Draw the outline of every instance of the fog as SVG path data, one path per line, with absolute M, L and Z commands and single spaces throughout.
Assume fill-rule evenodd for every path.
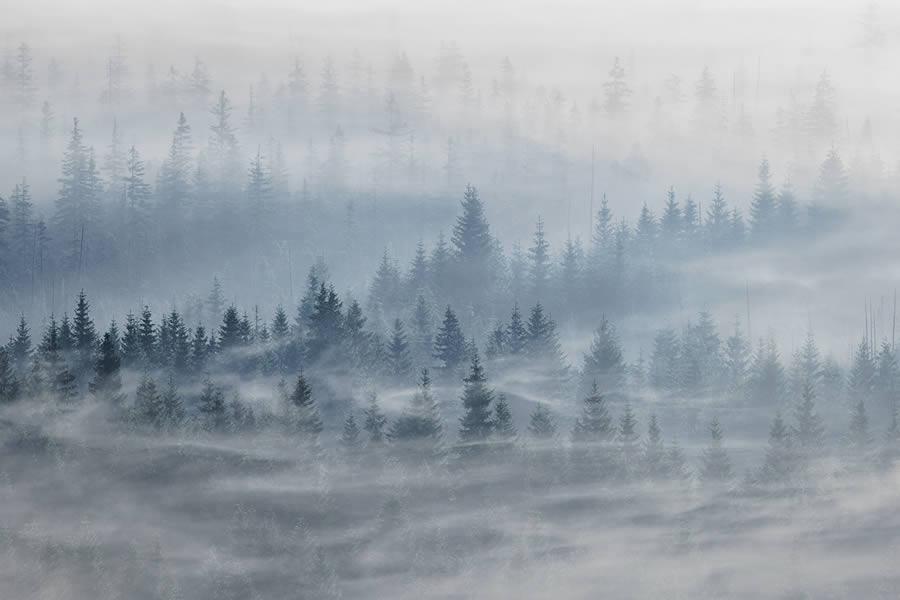
M 300 2 L 36 2 L 0 5 L 0 340 L 0 451 L 0 596 L 20 598 L 682 598 L 893 598 L 899 593 L 900 371 L 895 345 L 900 213 L 900 90 L 894 70 L 900 42 L 900 8 L 886 2 L 643 0 L 632 2 Z

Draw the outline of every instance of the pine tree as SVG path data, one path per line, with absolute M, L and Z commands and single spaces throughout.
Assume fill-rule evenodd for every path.
M 208 356 L 210 352 L 210 347 L 214 344 L 206 337 L 206 331 L 202 324 L 198 324 L 194 330 L 191 342 L 191 358 L 190 362 L 191 368 L 194 372 L 202 372 L 206 366 Z
M 460 420 L 460 439 L 464 446 L 464 453 L 478 452 L 479 445 L 489 438 L 492 432 L 491 405 L 493 401 L 493 391 L 487 387 L 487 379 L 476 351 L 472 356 L 469 375 L 464 379 L 464 385 L 463 394 L 461 399 L 464 413 Z
M 206 309 L 210 318 L 210 323 L 214 324 L 220 322 L 225 308 L 225 300 L 223 291 L 220 283 L 218 277 L 214 277 L 212 287 L 206 301 Z
M 714 189 L 714 194 L 712 202 L 707 210 L 705 228 L 706 226 L 706 236 L 710 247 L 714 249 L 719 249 L 727 247 L 731 232 L 731 219 L 723 193 L 721 184 L 717 183 Z
M 807 223 L 810 233 L 821 233 L 834 227 L 837 223 L 837 218 L 841 210 L 846 206 L 850 197 L 848 177 L 843 162 L 833 146 L 820 168 L 819 175 L 813 191 L 813 200 L 808 208 Z
M 20 315 L 19 323 L 17 327 L 15 336 L 11 340 L 9 346 L 10 359 L 17 373 L 21 375 L 25 373 L 29 365 L 32 352 L 32 344 L 30 334 L 30 330 L 23 315 Z
M 365 415 L 364 430 L 368 433 L 369 437 L 368 444 L 371 446 L 383 443 L 386 437 L 385 429 L 387 425 L 387 418 L 381 410 L 377 401 L 377 396 L 375 392 L 369 393 L 369 404 L 365 411 Z
M 500 393 L 494 405 L 494 416 L 492 422 L 493 435 L 501 449 L 506 445 L 510 445 L 515 441 L 517 434 L 509 404 L 504 393 Z
M 605 100 L 604 103 L 604 108 L 610 118 L 614 119 L 620 116 L 627 108 L 627 104 L 628 98 L 632 93 L 625 80 L 625 68 L 621 65 L 619 57 L 615 57 L 613 65 L 609 73 L 609 80 L 603 84 Z
M 654 338 L 654 347 L 650 363 L 650 383 L 654 388 L 671 392 L 677 390 L 680 384 L 680 375 L 679 371 L 681 347 L 678 337 L 674 329 L 667 327 L 657 331 Z
M 354 465 L 361 457 L 363 450 L 363 442 L 360 430 L 356 422 L 352 409 L 345 419 L 340 440 L 340 444 L 343 454 L 345 462 L 349 465 Z
M 407 377 L 412 367 L 408 343 L 402 321 L 398 317 L 394 322 L 390 340 L 388 344 L 388 370 L 391 376 L 399 380 L 401 380 Z
M 138 422 L 152 426 L 156 428 L 161 428 L 164 422 L 164 413 L 160 395 L 158 391 L 155 383 L 149 375 L 145 375 L 142 379 L 136 391 L 134 409 L 136 418 Z
M 660 222 L 660 233 L 664 241 L 669 245 L 670 249 L 674 248 L 675 244 L 681 240 L 683 229 L 683 222 L 682 211 L 676 198 L 674 188 L 670 187 L 668 194 L 667 201 Z
M 463 213 L 457 219 L 451 239 L 459 269 L 460 284 L 471 293 L 483 294 L 490 286 L 490 260 L 493 254 L 494 242 L 484 212 L 484 207 L 475 188 L 471 185 L 467 185 L 462 204 Z
M 616 394 L 621 392 L 626 381 L 626 367 L 623 356 L 623 352 L 615 328 L 604 315 L 599 326 L 595 331 L 589 351 L 584 357 L 582 390 L 587 390 L 587 381 L 596 382 L 601 392 L 605 394 Z
M 319 413 L 318 408 L 312 396 L 312 390 L 303 373 L 298 376 L 297 382 L 289 399 L 295 411 L 295 420 L 294 425 L 297 432 L 304 436 L 305 441 L 315 444 L 323 429 L 323 425 Z
M 325 356 L 331 347 L 340 347 L 345 337 L 342 305 L 332 285 L 326 288 L 325 283 L 321 283 L 313 306 L 313 310 L 308 320 L 308 327 L 309 335 L 307 340 L 306 355 L 311 362 Z
M 204 380 L 203 387 L 199 401 L 198 409 L 203 420 L 203 425 L 206 430 L 216 432 L 220 432 L 225 430 L 228 421 L 225 397 L 224 391 L 218 386 L 213 383 L 211 378 L 207 375 Z
M 443 429 L 439 412 L 439 407 L 431 389 L 431 380 L 427 369 L 423 369 L 419 383 L 418 388 L 401 414 L 391 426 L 388 436 L 393 443 L 401 445 L 406 453 L 424 460 L 432 460 L 441 456 L 443 441 Z
M 710 425 L 710 433 L 711 439 L 709 445 L 705 448 L 701 457 L 701 466 L 699 474 L 703 482 L 718 483 L 725 483 L 730 481 L 732 477 L 731 463 L 723 443 L 723 435 L 722 430 L 717 419 L 713 419 Z
M 142 311 L 141 318 L 138 328 L 138 341 L 141 351 L 141 360 L 146 366 L 151 364 L 156 360 L 157 342 L 157 334 L 155 325 L 152 319 L 152 314 L 148 306 L 145 306 Z
M 518 304 L 516 303 L 513 308 L 509 324 L 506 331 L 507 348 L 511 355 L 517 355 L 524 352 L 528 343 L 529 336 L 528 331 L 522 319 Z
M 440 361 L 445 373 L 453 374 L 465 358 L 465 348 L 466 342 L 459 325 L 456 315 L 448 304 L 445 313 L 444 318 L 435 338 L 434 351 L 434 358 Z
M 851 417 L 849 431 L 849 440 L 850 449 L 856 460 L 864 460 L 871 449 L 872 439 L 869 429 L 869 422 L 865 403 L 863 399 L 859 398 L 854 405 Z
M 280 303 L 276 308 L 275 315 L 272 322 L 271 331 L 271 338 L 277 343 L 282 343 L 290 336 L 290 327 L 286 313 L 282 305 Z
M 548 441 L 555 438 L 557 430 L 555 422 L 549 409 L 544 403 L 538 403 L 530 416 L 528 428 L 528 432 L 531 438 L 538 441 Z
M 662 435 L 655 412 L 650 417 L 647 436 L 643 446 L 643 451 L 641 460 L 642 464 L 642 470 L 645 476 L 652 480 L 658 480 L 663 479 L 670 473 L 666 461 L 666 451 L 662 439 Z
M 162 420 L 166 427 L 173 428 L 177 428 L 181 426 L 185 419 L 185 409 L 175 381 L 174 377 L 170 375 L 167 382 L 166 388 L 163 392 L 160 400 L 162 412 Z
M 8 351 L 4 348 L 0 347 L 0 405 L 9 404 L 17 400 L 20 390 L 20 385 L 10 361 L 10 357 Z
M 552 317 L 544 314 L 543 307 L 539 301 L 531 310 L 527 325 L 527 342 L 525 348 L 525 352 L 542 377 L 549 377 L 550 388 L 558 386 L 566 375 L 566 368 L 556 329 L 556 324 Z
M 768 160 L 763 159 L 758 170 L 758 181 L 751 206 L 750 211 L 752 222 L 752 235 L 757 240 L 766 240 L 777 230 L 777 202 L 775 190 L 771 182 L 770 166 Z
M 812 459 L 823 446 L 825 429 L 822 419 L 815 410 L 815 391 L 812 383 L 807 381 L 802 390 L 800 400 L 795 409 L 795 424 L 792 431 L 799 450 L 807 460 Z
M 630 403 L 626 403 L 622 416 L 620 417 L 618 429 L 616 434 L 620 473 L 625 477 L 631 477 L 639 467 L 638 462 L 640 447 L 640 436 L 637 430 L 637 421 L 632 409 Z
M 604 477 L 610 474 L 613 462 L 613 453 L 610 445 L 615 437 L 616 431 L 607 407 L 607 402 L 596 382 L 592 382 L 589 393 L 584 397 L 581 413 L 575 422 L 572 433 L 574 467 L 584 476 L 592 478 L 598 475 Z
M 125 330 L 121 342 L 121 364 L 125 367 L 132 367 L 140 362 L 142 354 L 142 350 L 140 342 L 140 335 L 139 324 L 134 314 L 130 312 L 126 315 Z
M 546 298 L 548 291 L 551 264 L 550 260 L 549 245 L 545 237 L 543 220 L 539 217 L 537 223 L 532 247 L 528 251 L 530 262 L 531 293 L 533 297 L 539 301 Z
M 778 411 L 769 432 L 769 439 L 764 462 L 760 474 L 760 480 L 766 484 L 783 486 L 789 484 L 794 476 L 798 467 L 796 455 L 789 429 Z
M 223 317 L 222 324 L 219 329 L 219 333 L 218 346 L 221 351 L 225 351 L 242 346 L 245 344 L 241 320 L 236 307 L 233 304 L 226 309 Z
M 89 386 L 89 391 L 100 400 L 111 404 L 115 407 L 119 407 L 124 399 L 121 395 L 122 386 L 120 373 L 121 361 L 115 341 L 111 332 L 105 332 L 99 347 L 99 355 L 94 366 L 94 377 Z
M 78 355 L 78 366 L 79 370 L 84 370 L 93 366 L 94 356 L 97 343 L 97 336 L 92 319 L 90 317 L 90 306 L 82 289 L 78 297 L 73 324 L 73 332 L 75 340 L 75 349 Z

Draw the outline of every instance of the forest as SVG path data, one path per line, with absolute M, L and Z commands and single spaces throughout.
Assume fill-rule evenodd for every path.
M 411 8 L 387 1 L 372 14 L 370 37 L 353 38 L 359 12 L 306 12 L 306 49 L 262 35 L 287 8 L 269 6 L 246 19 L 247 39 L 224 41 L 229 20 L 219 14 L 205 39 L 174 28 L 165 47 L 154 47 L 143 28 L 90 42 L 40 32 L 27 8 L 7 31 L 0 66 L 0 337 L 0 469 L 0 595 L 21 598 L 594 598 L 895 598 L 900 590 L 900 361 L 896 347 L 896 229 L 900 180 L 894 89 L 882 84 L 895 44 L 891 8 L 868 4 L 848 19 L 831 8 L 802 49 L 785 24 L 769 32 L 779 43 L 767 49 L 734 22 L 734 48 L 709 34 L 703 44 L 722 51 L 697 57 L 670 34 L 604 48 L 585 65 L 561 39 L 524 41 L 529 25 L 496 40 L 380 42 L 381 17 Z M 422 35 L 440 19 L 441 9 L 427 6 L 420 15 Z M 341 23 L 329 45 L 316 30 Z M 826 44 L 823 31 L 853 40 Z M 784 8 L 784 24 L 800 14 Z

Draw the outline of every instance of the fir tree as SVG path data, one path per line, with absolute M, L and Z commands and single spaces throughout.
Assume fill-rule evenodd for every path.
M 614 119 L 618 117 L 626 110 L 627 106 L 628 98 L 632 93 L 625 80 L 625 70 L 620 62 L 619 57 L 615 57 L 613 65 L 608 75 L 609 77 L 608 81 L 603 84 L 605 100 L 604 103 L 604 108 L 608 115 Z
M 871 449 L 872 441 L 872 437 L 869 428 L 869 420 L 864 400 L 861 398 L 855 402 L 851 416 L 848 440 L 851 452 L 856 460 L 864 460 Z
M 160 401 L 162 413 L 162 420 L 165 425 L 170 428 L 178 428 L 183 424 L 186 414 L 181 396 L 180 396 L 174 376 L 169 375 L 166 387 L 161 396 Z
M 750 209 L 752 224 L 751 230 L 754 238 L 758 240 L 768 239 L 777 229 L 777 202 L 775 190 L 771 182 L 770 166 L 768 160 L 763 159 L 758 170 L 758 181 Z
M 500 445 L 510 444 L 517 438 L 517 432 L 514 425 L 511 411 L 505 393 L 500 393 L 494 405 L 494 414 L 492 422 L 493 435 Z
M 388 436 L 393 443 L 402 445 L 405 452 L 426 460 L 431 460 L 440 456 L 442 451 L 442 439 L 443 431 L 437 402 L 431 389 L 431 380 L 427 369 L 423 369 L 418 388 L 401 414 L 391 426 Z
M 539 301 L 544 300 L 548 291 L 551 264 L 550 260 L 549 245 L 545 237 L 544 226 L 543 220 L 539 217 L 536 226 L 533 245 L 528 251 L 530 262 L 530 268 L 531 290 L 532 297 Z
M 156 360 L 157 337 L 156 327 L 152 319 L 152 313 L 146 305 L 142 312 L 140 322 L 138 326 L 138 341 L 141 351 L 141 359 L 145 365 L 151 364 Z
M 149 375 L 145 375 L 139 384 L 135 394 L 135 401 L 134 406 L 135 416 L 138 422 L 150 425 L 156 428 L 161 428 L 164 423 L 164 412 L 161 397 L 153 380 Z
M 17 373 L 24 374 L 28 368 L 32 352 L 32 344 L 30 334 L 30 330 L 24 317 L 25 316 L 21 314 L 15 335 L 11 340 L 9 346 L 10 359 Z
M 717 419 L 714 419 L 710 425 L 710 443 L 704 450 L 701 457 L 700 477 L 704 482 L 719 483 L 725 483 L 730 481 L 732 477 L 731 463 L 723 443 L 723 435 L 722 430 Z
M 510 319 L 510 322 L 506 330 L 507 349 L 511 355 L 517 355 L 523 353 L 528 343 L 529 335 L 528 331 L 522 319 L 517 302 L 513 308 Z
M 462 398 L 463 414 L 460 420 L 460 439 L 465 447 L 464 452 L 476 452 L 481 444 L 492 434 L 491 404 L 493 400 L 493 391 L 488 388 L 486 376 L 476 352 L 472 357 L 469 375 L 464 380 L 464 386 Z
M 782 486 L 789 484 L 794 476 L 798 466 L 795 450 L 789 429 L 782 418 L 780 412 L 777 413 L 769 432 L 769 439 L 763 466 L 760 473 L 760 480 L 766 484 Z
M 218 432 L 224 431 L 227 425 L 228 419 L 227 410 L 224 391 L 218 386 L 214 384 L 211 378 L 207 375 L 204 380 L 203 387 L 199 401 L 198 409 L 203 420 L 203 426 L 207 431 Z
M 589 351 L 584 357 L 583 377 L 583 389 L 587 389 L 588 386 L 584 384 L 588 381 L 596 382 L 601 392 L 607 394 L 620 392 L 625 384 L 626 368 L 619 339 L 614 326 L 603 316 L 599 327 L 595 330 Z
M 225 311 L 219 331 L 218 347 L 222 352 L 245 345 L 245 338 L 239 315 L 236 307 L 231 304 Z
M 324 430 L 317 406 L 312 396 L 312 389 L 302 372 L 298 377 L 293 391 L 290 397 L 290 401 L 295 411 L 295 420 L 294 425 L 297 432 L 304 436 L 305 440 L 314 444 L 318 442 L 318 435 Z
M 659 480 L 664 478 L 669 474 L 666 461 L 666 451 L 662 439 L 662 435 L 655 412 L 650 417 L 648 428 L 647 437 L 644 443 L 641 460 L 642 464 L 642 470 L 646 477 L 652 480 Z
M 344 460 L 350 465 L 354 465 L 361 457 L 363 450 L 363 442 L 361 433 L 354 416 L 352 409 L 345 418 L 340 441 L 340 445 L 344 456 Z
M 83 369 L 88 368 L 93 365 L 94 355 L 97 342 L 97 336 L 92 319 L 90 317 L 89 311 L 90 307 L 83 290 L 79 294 L 75 312 L 75 317 L 73 323 L 73 332 L 75 343 L 75 347 L 78 357 L 79 369 Z
M 794 419 L 795 423 L 792 429 L 793 436 L 796 441 L 799 450 L 807 460 L 813 458 L 823 445 L 825 431 L 823 422 L 815 409 L 815 391 L 812 383 L 808 379 L 803 387 L 800 400 L 795 409 Z
M 626 403 L 622 416 L 620 417 L 618 429 L 616 435 L 618 449 L 619 466 L 621 473 L 624 477 L 630 477 L 634 474 L 638 467 L 638 460 L 640 448 L 640 436 L 637 430 L 637 421 L 632 409 L 630 403 Z
M 460 328 L 456 315 L 448 304 L 445 313 L 444 318 L 435 338 L 434 349 L 434 358 L 440 361 L 445 373 L 451 374 L 456 370 L 465 358 L 465 351 L 466 341 Z
M 383 443 L 386 437 L 385 429 L 387 425 L 387 418 L 381 410 L 377 400 L 377 396 L 375 392 L 369 393 L 369 404 L 365 411 L 365 415 L 364 430 L 369 434 L 368 445 L 377 445 Z
M 538 403 L 530 416 L 528 428 L 528 432 L 531 438 L 538 441 L 548 441 L 555 438 L 557 430 L 555 422 L 549 409 L 544 403 Z
M 99 353 L 94 366 L 94 377 L 89 386 L 89 391 L 102 401 L 110 403 L 117 407 L 123 400 L 121 393 L 122 386 L 120 373 L 121 361 L 118 349 L 111 333 L 106 331 L 99 346 Z
M 390 341 L 388 344 L 388 370 L 391 376 L 399 380 L 404 379 L 409 373 L 412 367 L 408 343 L 402 321 L 398 318 L 394 320 Z
M 20 386 L 10 360 L 9 354 L 5 348 L 0 347 L 0 405 L 13 403 L 18 397 L 20 390 Z

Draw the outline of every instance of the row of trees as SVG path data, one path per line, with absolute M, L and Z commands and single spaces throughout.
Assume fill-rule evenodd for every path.
M 413 359 L 399 319 L 388 342 L 364 330 L 365 320 L 355 302 L 345 315 L 334 291 L 321 282 L 306 321 L 291 325 L 280 309 L 270 327 L 228 306 L 217 332 L 208 335 L 201 325 L 191 332 L 174 310 L 157 325 L 146 307 L 139 318 L 129 314 L 122 335 L 114 321 L 102 336 L 96 332 L 85 293 L 80 293 L 72 320 L 65 316 L 59 323 L 51 316 L 39 346 L 33 349 L 28 326 L 23 317 L 12 340 L 0 353 L 0 398 L 5 404 L 46 398 L 69 405 L 88 394 L 108 406 L 117 419 L 162 429 L 198 428 L 216 432 L 240 432 L 275 426 L 317 448 L 326 426 L 313 393 L 313 384 L 326 391 L 328 378 L 339 374 L 390 387 L 407 383 L 421 357 Z M 830 379 L 811 335 L 797 352 L 787 378 L 772 343 L 763 344 L 744 376 L 717 384 L 708 374 L 733 377 L 740 374 L 739 360 L 747 360 L 739 330 L 727 341 L 722 355 L 714 323 L 702 312 L 697 325 L 688 325 L 681 340 L 672 341 L 671 330 L 660 330 L 648 373 L 642 373 L 640 363 L 627 366 L 613 326 L 604 319 L 596 333 L 579 378 L 580 415 L 572 426 L 569 467 L 607 475 L 685 477 L 685 458 L 677 444 L 663 445 L 657 415 L 649 414 L 647 437 L 641 443 L 633 405 L 644 386 L 683 393 L 730 390 L 735 396 L 749 399 L 755 408 L 775 412 L 766 462 L 758 477 L 784 482 L 807 471 L 826 445 L 825 422 L 816 409 L 816 398 L 833 393 L 840 378 Z M 442 381 L 451 385 L 464 372 L 458 440 L 448 438 L 428 366 L 421 368 L 417 391 L 391 424 L 372 392 L 360 429 L 352 402 L 338 408 L 347 414 L 340 443 L 348 455 L 364 457 L 363 445 L 390 441 L 410 457 L 441 462 L 451 456 L 463 458 L 514 446 L 518 437 L 508 394 L 491 389 L 476 343 L 465 340 L 453 310 L 448 307 L 430 350 Z M 553 323 L 536 304 L 525 321 L 515 307 L 507 327 L 494 330 L 488 344 L 489 365 L 506 381 L 528 373 L 529 396 L 539 398 L 529 418 L 526 439 L 541 446 L 557 447 L 559 415 L 551 407 L 567 396 L 568 368 L 560 351 Z M 857 460 L 893 460 L 898 438 L 897 363 L 887 343 L 876 356 L 864 338 L 849 377 L 851 417 L 845 445 Z M 265 374 L 281 375 L 275 408 L 240 398 L 238 385 L 217 383 L 215 379 L 233 372 L 252 379 Z M 718 423 L 712 423 L 710 447 L 703 454 L 698 476 L 708 480 L 729 480 L 731 471 Z M 881 442 L 870 429 L 867 404 L 885 404 L 888 427 Z M 122 378 L 142 373 L 131 398 Z M 559 452 L 541 449 L 541 460 L 560 459 Z M 284 378 L 299 369 L 303 370 L 291 388 Z M 781 415 L 786 408 L 795 416 L 790 427 Z M 612 406 L 622 410 L 617 424 L 610 415 Z M 355 312 L 358 328 L 345 330 Z M 293 351 L 296 363 L 280 362 Z M 226 397 L 227 386 L 235 390 L 230 401 Z M 367 344 L 353 353 L 353 343 Z M 770 388 L 781 385 L 790 392 Z

